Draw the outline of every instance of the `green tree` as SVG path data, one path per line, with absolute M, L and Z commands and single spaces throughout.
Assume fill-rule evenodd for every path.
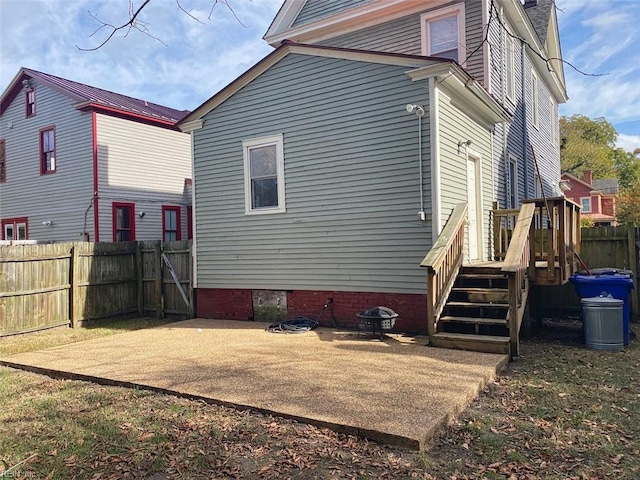
M 631 189 L 637 184 L 640 183 L 640 159 L 635 155 L 620 148 L 617 148 L 614 153 L 614 164 L 616 172 L 616 176 L 619 180 L 620 187 L 624 190 Z
M 614 127 L 602 117 L 594 120 L 577 113 L 570 117 L 561 117 L 560 122 L 560 135 L 562 139 L 561 150 L 561 167 L 562 171 L 570 173 L 579 177 L 584 170 L 592 170 L 594 178 L 611 178 L 615 176 L 615 157 L 617 133 Z
M 623 190 L 621 194 L 618 196 L 616 204 L 616 217 L 619 223 L 640 226 L 640 182 L 638 182 L 630 188 Z

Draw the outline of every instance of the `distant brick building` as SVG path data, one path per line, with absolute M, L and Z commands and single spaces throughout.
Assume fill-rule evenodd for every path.
M 570 189 L 564 193 L 566 197 L 582 206 L 582 217 L 591 218 L 596 226 L 613 226 L 617 225 L 616 216 L 616 201 L 619 187 L 617 179 L 608 179 L 592 180 L 592 171 L 586 170 L 583 174 L 582 180 L 568 173 L 563 173 L 560 179 L 569 185 Z

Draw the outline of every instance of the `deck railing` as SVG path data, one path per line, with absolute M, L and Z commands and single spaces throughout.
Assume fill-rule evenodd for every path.
M 436 324 L 462 265 L 464 253 L 465 223 L 467 215 L 467 203 L 462 203 L 455 206 L 446 224 L 433 247 L 421 263 L 421 266 L 427 268 L 427 328 L 430 340 L 436 332 Z
M 530 266 L 532 252 L 531 243 L 534 233 L 534 222 L 535 204 L 530 203 L 522 205 L 513 230 L 513 234 L 504 258 L 502 272 L 508 277 L 509 301 L 508 319 L 510 338 L 510 350 L 512 358 L 517 356 L 519 348 L 519 335 L 529 290 L 529 279 L 528 270 Z
M 580 242 L 580 207 L 573 202 L 563 197 L 525 200 L 522 205 L 534 205 L 533 227 L 530 245 L 531 251 L 530 266 L 531 280 L 541 284 L 556 285 L 566 283 L 568 279 L 577 269 L 577 263 L 574 253 L 579 254 Z M 522 210 L 504 209 L 498 209 L 494 206 L 492 213 L 493 217 L 494 239 L 494 260 L 504 260 L 510 244 L 515 234 L 514 229 Z

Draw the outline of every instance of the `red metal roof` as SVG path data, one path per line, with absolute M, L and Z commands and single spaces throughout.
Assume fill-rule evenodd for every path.
M 102 108 L 109 111 L 131 116 L 140 119 L 144 119 L 170 125 L 174 125 L 188 114 L 188 110 L 178 110 L 95 87 L 34 70 L 23 68 L 15 78 L 13 84 L 9 86 L 2 98 L 2 110 L 4 110 L 22 87 L 21 81 L 31 78 L 61 92 L 73 98 L 80 104 L 87 103 L 81 108 Z

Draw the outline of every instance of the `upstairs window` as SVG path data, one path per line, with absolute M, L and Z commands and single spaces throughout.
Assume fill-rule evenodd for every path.
M 35 88 L 31 87 L 26 90 L 25 95 L 25 101 L 26 117 L 30 117 L 36 115 L 36 97 Z
M 515 98 L 515 80 L 514 57 L 514 42 L 513 38 L 507 35 L 506 41 L 505 52 L 506 60 L 505 64 L 506 84 L 506 94 L 509 99 L 514 100 Z
M 6 144 L 4 139 L 0 139 L 0 183 L 2 183 L 6 182 Z
M 551 120 L 552 118 L 551 125 L 551 139 L 553 147 L 558 145 L 558 138 L 559 134 L 558 132 L 559 126 L 557 106 L 553 98 L 550 98 L 550 102 Z
M 518 185 L 517 172 L 518 172 L 517 165 L 517 159 L 511 155 L 509 156 L 508 175 L 508 208 L 513 209 L 517 208 L 518 198 L 518 194 L 517 189 Z
M 286 211 L 285 206 L 283 135 L 275 135 L 256 139 L 243 141 L 243 151 L 245 175 L 245 214 L 253 214 L 282 213 Z
M 115 202 L 112 204 L 113 238 L 113 242 L 135 241 L 135 224 L 134 217 L 135 205 L 132 203 L 119 203 Z
M 582 209 L 582 213 L 590 213 L 591 211 L 591 198 L 589 197 L 581 197 L 580 200 L 581 205 Z
M 531 75 L 531 79 L 532 101 L 532 122 L 534 127 L 538 128 L 539 122 L 539 109 L 538 86 L 538 77 L 532 70 Z
M 48 127 L 40 131 L 40 162 L 41 174 L 48 174 L 56 172 L 56 153 L 55 149 L 56 145 L 55 134 L 55 127 Z
M 428 12 L 421 15 L 422 45 L 422 54 L 426 56 L 432 56 L 446 58 L 454 60 L 463 65 L 465 60 L 464 8 L 464 4 L 458 4 L 453 6 Z
M 163 241 L 168 242 L 181 240 L 180 217 L 180 207 L 176 206 L 162 206 L 163 226 Z

